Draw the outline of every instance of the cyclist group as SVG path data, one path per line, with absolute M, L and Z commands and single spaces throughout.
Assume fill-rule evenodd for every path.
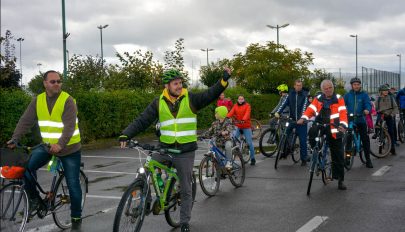
M 192 93 L 183 88 L 183 78 L 179 71 L 172 69 L 164 72 L 162 79 L 165 88 L 160 96 L 155 98 L 147 107 L 122 133 L 119 139 L 121 147 L 125 147 L 128 140 L 146 129 L 153 123 L 159 120 L 160 144 L 161 148 L 170 148 L 180 150 L 182 154 L 170 157 L 166 156 L 157 157 L 161 160 L 170 160 L 176 168 L 180 181 L 181 200 L 180 219 L 182 232 L 190 231 L 189 221 L 191 217 L 192 201 L 192 180 L 194 159 L 197 148 L 197 112 L 211 103 L 222 94 L 228 85 L 228 81 L 231 75 L 230 69 L 225 68 L 222 79 L 205 91 L 200 93 Z M 21 138 L 34 124 L 38 122 L 43 142 L 51 144 L 49 152 L 41 149 L 34 150 L 27 167 L 35 176 L 26 175 L 24 177 L 30 200 L 30 209 L 37 207 L 38 192 L 30 179 L 36 178 L 35 172 L 49 161 L 54 154 L 59 157 L 64 168 L 71 199 L 71 213 L 72 231 L 80 231 L 81 225 L 81 190 L 79 182 L 79 175 L 81 159 L 80 133 L 78 128 L 77 111 L 75 100 L 68 94 L 61 90 L 61 76 L 56 72 L 51 70 L 44 74 L 43 81 L 46 91 L 33 99 L 18 123 L 11 140 L 7 142 L 9 148 L 14 148 Z M 322 93 L 316 96 L 310 97 L 307 91 L 303 90 L 303 83 L 300 79 L 295 81 L 293 90 L 288 92 L 288 85 L 281 85 L 277 88 L 280 92 L 281 98 L 279 103 L 272 113 L 277 117 L 286 112 L 290 118 L 297 122 L 287 129 L 290 134 L 294 126 L 300 142 L 300 153 L 301 165 L 305 167 L 310 158 L 307 153 L 307 134 L 311 142 L 311 134 L 319 129 L 313 127 L 308 130 L 306 121 L 313 117 L 318 121 L 328 126 L 324 129 L 332 156 L 332 168 L 333 178 L 338 180 L 338 189 L 345 190 L 344 177 L 344 154 L 342 137 L 348 127 L 348 114 L 356 114 L 356 122 L 364 148 L 366 160 L 366 167 L 373 168 L 370 158 L 370 145 L 365 118 L 371 111 L 370 99 L 366 93 L 361 90 L 361 79 L 353 78 L 350 82 L 352 90 L 344 96 L 335 93 L 333 83 L 329 80 L 322 81 L 321 86 Z M 213 131 L 227 138 L 221 143 L 229 157 L 229 120 L 224 117 L 230 118 L 235 117 L 238 130 L 234 130 L 234 136 L 238 136 L 242 130 L 250 149 L 251 165 L 256 165 L 255 154 L 250 126 L 250 115 L 251 107 L 245 100 L 243 95 L 239 95 L 236 104 L 232 106 L 231 102 L 222 95 L 215 111 L 218 121 L 214 126 Z M 384 114 L 390 134 L 394 139 L 393 124 L 393 116 L 397 110 L 397 103 L 388 92 L 388 86 L 382 86 L 376 108 L 380 114 Z M 405 87 L 397 96 L 401 109 L 405 110 Z M 391 154 L 395 154 L 395 146 L 392 146 Z

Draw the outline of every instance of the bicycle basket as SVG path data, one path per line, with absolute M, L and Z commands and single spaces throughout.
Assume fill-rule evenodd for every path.
M 20 179 L 22 178 L 27 164 L 29 159 L 29 155 L 25 150 L 16 148 L 17 149 L 0 148 L 0 176 L 1 178 L 10 179 Z

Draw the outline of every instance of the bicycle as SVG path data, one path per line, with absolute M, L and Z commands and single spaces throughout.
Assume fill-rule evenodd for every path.
M 392 145 L 391 142 L 391 137 L 389 134 L 388 129 L 386 123 L 384 119 L 384 114 L 381 114 L 380 124 L 379 127 L 380 128 L 376 134 L 377 135 L 376 139 L 377 143 L 378 151 L 372 151 L 371 154 L 372 155 L 377 158 L 383 158 L 387 156 L 390 153 Z
M 281 136 L 279 142 L 277 146 L 277 154 L 275 159 L 274 168 L 277 169 L 279 160 L 283 158 L 287 158 L 287 156 L 291 154 L 293 162 L 296 163 L 299 161 L 299 144 L 297 144 L 297 135 L 294 127 L 291 132 L 287 137 L 287 131 L 290 125 L 295 124 L 296 124 L 296 122 L 291 120 L 292 119 L 288 119 L 283 123 L 285 123 L 281 131 Z
M 238 120 L 234 118 L 233 117 L 232 122 L 234 123 L 235 127 L 234 125 L 235 130 L 239 130 L 239 138 L 232 136 L 233 142 L 234 142 L 234 146 L 238 146 L 239 147 L 239 151 L 241 152 L 244 163 L 248 163 L 250 160 L 251 159 L 250 154 L 250 149 L 249 145 L 246 141 L 246 139 L 243 133 L 243 130 L 239 128 L 235 125 L 236 123 L 240 123 L 243 124 L 243 121 Z
M 252 138 L 252 139 L 256 139 L 260 137 L 261 133 L 262 127 L 261 123 L 256 119 L 251 119 Z
M 71 203 L 62 163 L 55 155 L 53 161 L 56 162 L 55 170 L 51 170 L 53 173 L 52 183 L 49 191 L 45 191 L 34 177 L 35 184 L 42 195 L 39 199 L 40 201 L 37 209 L 29 209 L 29 199 L 22 179 L 10 179 L 8 184 L 4 185 L 0 191 L 1 200 L 0 205 L 0 225 L 1 231 L 20 232 L 24 231 L 27 222 L 36 215 L 41 219 L 51 214 L 56 225 L 62 229 L 67 229 L 71 227 L 70 207 Z M 81 204 L 83 209 L 87 193 L 88 193 L 88 180 L 83 170 L 85 164 L 81 163 L 80 172 L 80 184 L 82 191 L 82 200 Z M 47 146 L 44 144 L 40 144 L 34 147 L 18 146 L 17 148 L 23 149 L 26 154 L 29 155 L 31 151 L 42 146 Z M 33 176 L 32 172 L 26 168 L 26 173 Z
M 307 190 L 307 194 L 309 197 L 312 184 L 314 173 L 318 176 L 321 174 L 324 185 L 327 185 L 332 179 L 332 174 L 331 163 L 328 158 L 330 152 L 329 151 L 328 146 L 326 140 L 326 134 L 324 133 L 325 127 L 330 124 L 321 124 L 317 122 L 312 120 L 307 120 L 313 122 L 318 128 L 318 132 L 315 138 L 315 144 L 312 149 L 312 155 L 311 162 L 309 168 L 310 175 Z
M 136 141 L 130 140 L 128 148 L 137 150 L 139 155 L 139 159 L 142 165 L 138 170 L 135 179 L 127 188 L 120 201 L 114 218 L 113 229 L 114 232 L 123 231 L 140 231 L 145 217 L 151 213 L 158 215 L 163 212 L 166 220 L 169 225 L 176 228 L 180 226 L 180 210 L 181 205 L 180 182 L 176 169 L 170 161 L 159 162 L 151 158 L 154 154 L 167 156 L 171 158 L 175 155 L 179 155 L 180 150 L 172 149 L 162 149 L 148 145 L 149 144 L 141 145 Z M 194 203 L 196 192 L 196 182 L 195 175 L 193 172 L 192 179 L 192 198 Z M 141 154 L 147 155 L 146 161 L 142 164 L 142 159 Z M 152 195 L 155 198 L 153 202 Z
M 220 180 L 228 176 L 232 185 L 238 188 L 242 186 L 244 182 L 245 178 L 245 163 L 244 163 L 238 146 L 232 147 L 232 159 L 228 161 L 230 161 L 232 165 L 232 169 L 227 169 L 225 166 L 228 160 L 226 156 L 215 144 L 213 139 L 210 139 L 208 143 L 210 148 L 208 153 L 204 154 L 204 157 L 200 163 L 199 168 L 199 180 L 201 188 L 207 196 L 214 196 L 218 191 L 220 184 Z
M 346 170 L 350 170 L 352 168 L 354 161 L 354 157 L 358 154 L 362 163 L 365 164 L 366 162 L 365 157 L 364 150 L 362 146 L 360 135 L 357 127 L 355 121 L 358 117 L 362 117 L 362 115 L 359 115 L 349 114 L 349 123 L 347 132 L 344 137 L 343 139 L 345 158 L 344 162 L 344 166 Z
M 405 143 L 405 131 L 404 124 L 405 126 L 405 121 L 403 113 L 403 112 L 401 109 L 400 115 L 400 119 L 398 123 L 398 129 L 397 127 L 398 133 L 398 137 L 401 142 L 401 143 Z

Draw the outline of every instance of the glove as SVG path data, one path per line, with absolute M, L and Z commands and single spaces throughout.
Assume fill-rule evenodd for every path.
M 273 115 L 277 118 L 280 118 L 280 114 L 277 112 Z
M 228 72 L 227 70 L 224 70 L 223 76 L 223 80 L 226 81 L 228 81 L 231 76 Z
M 119 136 L 119 140 L 118 138 L 119 142 L 125 142 L 129 140 L 128 137 L 129 136 L 123 135 Z

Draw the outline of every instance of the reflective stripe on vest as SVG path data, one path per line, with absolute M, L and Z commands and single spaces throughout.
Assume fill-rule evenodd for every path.
M 169 108 L 166 101 L 163 98 L 163 93 L 160 97 L 159 104 L 159 110 L 160 132 L 161 132 L 160 141 L 167 144 L 172 144 L 176 142 L 181 144 L 193 142 L 197 141 L 197 122 L 196 115 L 192 111 L 189 104 L 189 99 L 187 90 L 185 90 L 185 94 L 183 98 L 180 103 L 179 110 L 175 119 Z
M 46 97 L 46 92 L 38 95 L 36 104 L 36 108 L 38 120 L 38 124 L 40 128 L 41 136 L 44 143 L 56 144 L 61 136 L 64 128 L 64 125 L 62 121 L 62 115 L 64 110 L 65 104 L 67 100 L 70 95 L 62 91 L 57 99 L 53 108 L 51 114 L 49 114 Z M 75 144 L 80 142 L 80 134 L 78 126 L 78 119 L 76 118 L 75 130 L 67 145 Z

